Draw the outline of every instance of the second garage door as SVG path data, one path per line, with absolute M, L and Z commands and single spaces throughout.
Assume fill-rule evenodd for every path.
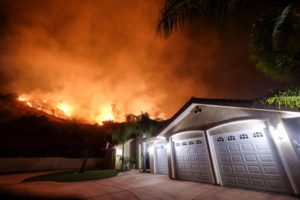
M 281 160 L 271 140 L 268 136 L 264 128 L 263 130 L 249 130 L 220 134 L 212 136 L 214 147 L 221 179 L 223 185 L 271 191 L 282 192 L 287 193 L 291 192 L 291 188 Z
M 200 138 L 195 138 L 183 140 L 178 140 L 174 141 L 175 157 L 176 178 L 185 180 L 189 180 L 202 182 L 209 183 L 213 183 L 213 178 L 210 159 L 209 157 L 207 144 L 204 137 L 198 137 Z
M 156 164 L 156 172 L 157 174 L 161 174 L 168 175 L 168 158 L 166 144 L 156 144 L 155 146 L 155 150 L 156 156 L 155 154 Z

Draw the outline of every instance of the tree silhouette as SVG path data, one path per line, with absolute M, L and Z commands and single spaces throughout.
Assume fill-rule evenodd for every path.
M 300 5 L 298 0 L 167 0 L 161 11 L 157 26 L 157 32 L 162 34 L 167 37 L 171 34 L 174 29 L 184 24 L 191 19 L 201 19 L 208 20 L 216 24 L 226 24 L 231 16 L 240 16 L 255 12 L 258 19 L 252 23 L 254 24 L 251 35 L 251 59 L 255 61 L 257 68 L 265 74 L 273 79 L 280 80 L 295 80 L 299 82 L 300 74 L 300 47 L 299 43 L 300 29 Z

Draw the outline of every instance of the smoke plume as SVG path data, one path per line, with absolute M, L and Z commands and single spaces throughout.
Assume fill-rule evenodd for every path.
M 253 98 L 264 94 L 268 89 L 280 86 L 262 76 L 248 60 L 248 32 L 243 30 L 226 34 L 204 23 L 192 23 L 177 31 L 167 40 L 155 34 L 155 27 L 163 1 L 115 0 L 47 0 L 43 1 L 35 0 L 0 0 L 0 90 L 7 92 L 14 92 L 54 102 L 68 103 L 71 107 L 75 117 L 97 121 L 97 117 L 106 112 L 113 112 L 115 120 L 123 120 L 125 114 L 131 113 L 138 114 L 142 111 L 150 113 L 152 117 L 169 117 L 173 114 L 192 96 L 207 98 Z

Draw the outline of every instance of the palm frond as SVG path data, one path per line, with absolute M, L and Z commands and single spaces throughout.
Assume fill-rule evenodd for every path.
M 250 49 L 250 58 L 256 63 L 256 67 L 267 76 L 275 80 L 284 81 L 292 81 L 299 82 L 300 72 L 299 65 L 300 67 L 300 49 L 299 45 L 300 27 L 300 18 L 292 16 L 293 8 L 294 7 L 288 6 L 259 17 L 255 24 L 254 24 L 251 32 Z
M 162 34 L 167 37 L 176 28 L 196 16 L 200 17 L 207 20 L 220 21 L 226 21 L 228 16 L 241 13 L 245 10 L 249 11 L 257 2 L 254 0 L 167 0 L 165 4 L 160 13 L 160 17 L 157 24 L 157 32 Z

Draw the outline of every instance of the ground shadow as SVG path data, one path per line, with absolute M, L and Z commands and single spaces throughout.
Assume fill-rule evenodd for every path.
M 83 200 L 83 198 L 68 196 L 57 197 L 37 196 L 30 195 L 24 192 L 23 194 L 17 193 L 15 193 L 11 191 L 7 191 L 3 189 L 0 189 L 0 200 Z

